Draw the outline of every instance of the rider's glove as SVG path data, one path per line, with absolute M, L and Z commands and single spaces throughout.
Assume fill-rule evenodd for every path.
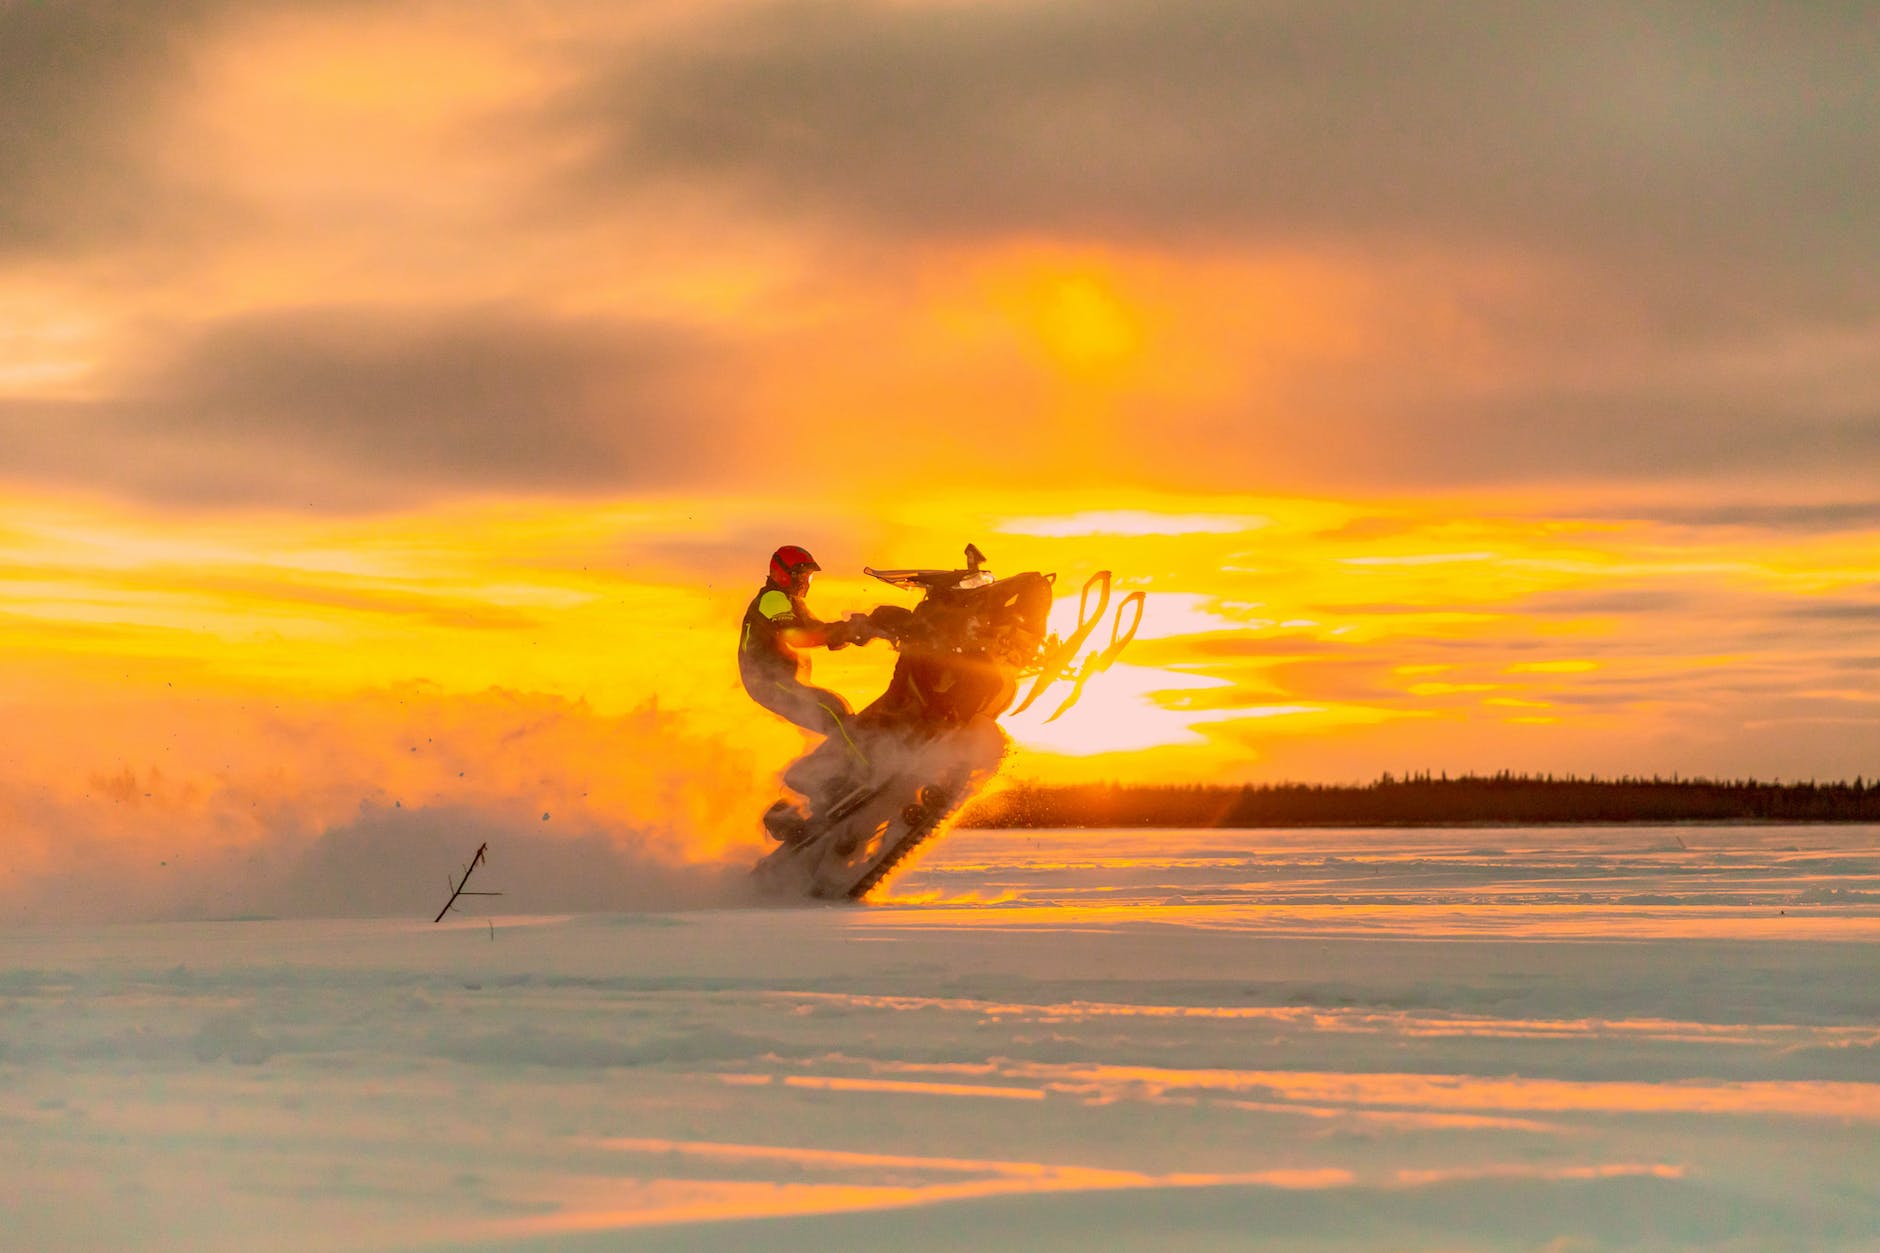
M 853 644 L 857 645 L 865 643 L 871 636 L 866 620 L 855 614 L 844 620 L 831 622 L 827 626 L 825 636 L 826 646 L 832 650 L 838 650 Z

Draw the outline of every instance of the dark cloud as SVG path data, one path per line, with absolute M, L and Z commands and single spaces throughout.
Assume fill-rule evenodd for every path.
M 1721 375 L 1697 384 L 1652 377 L 1648 368 L 1635 380 L 1615 379 L 1600 388 L 1566 392 L 1544 387 L 1511 395 L 1478 410 L 1455 408 L 1448 419 L 1432 414 L 1422 423 L 1422 448 L 1444 450 L 1420 459 L 1431 473 L 1471 477 L 1491 472 L 1513 479 L 1535 480 L 1566 475 L 1612 481 L 1659 478 L 1668 470 L 1713 477 L 1748 471 L 1797 475 L 1880 466 L 1880 411 L 1842 412 L 1838 403 L 1791 393 L 1788 381 L 1749 387 Z M 1410 440 L 1395 446 L 1408 457 L 1415 456 Z
M 1543 515 L 1550 522 L 1567 518 L 1601 522 L 1622 521 L 1684 530 L 1809 535 L 1858 534 L 1880 529 L 1880 501 L 1841 500 L 1815 503 L 1733 503 L 1686 505 L 1649 500 L 1627 505 L 1572 509 L 1570 513 L 1539 515 L 1486 515 L 1493 521 L 1530 524 Z M 1367 541 L 1402 537 L 1425 531 L 1428 523 L 1412 519 L 1370 514 L 1314 534 L 1315 539 Z M 1324 608 L 1326 612 L 1376 613 L 1380 614 L 1422 612 L 1416 605 L 1354 605 Z M 1650 597 L 1666 595 L 1665 591 L 1639 589 L 1639 595 Z M 1567 601 L 1542 602 L 1538 604 L 1571 604 Z M 1599 595 L 1628 596 L 1624 591 Z M 1653 608 L 1651 604 L 1641 602 L 1636 608 Z
M 1689 613 L 1713 597 L 1669 587 L 1656 586 L 1590 591 L 1568 591 L 1541 593 L 1517 602 L 1514 608 L 1518 613 L 1569 617 L 1619 615 L 1641 615 L 1652 616 Z
M 236 438 L 259 427 L 276 446 L 309 448 L 338 461 L 376 462 L 387 472 L 504 484 L 579 484 L 661 474 L 687 451 L 674 437 L 699 416 L 685 411 L 675 375 L 696 353 L 684 336 L 658 327 L 550 323 L 500 311 L 407 317 L 345 309 L 265 315 L 215 326 L 166 369 L 151 389 L 182 435 L 209 440 Z
M 155 237 L 167 246 L 211 246 L 237 223 L 250 224 L 251 211 L 210 180 L 184 174 L 176 157 L 192 157 L 199 138 L 166 130 L 177 121 L 176 111 L 199 87 L 200 56 L 215 39 L 235 29 L 234 20 L 287 13 L 342 19 L 372 7 L 371 0 L 274 0 L 244 4 L 236 0 L 0 0 L 0 261 L 62 259 L 84 252 L 109 252 Z
M 1838 401 L 1799 393 L 1794 379 L 1742 384 L 1721 373 L 1699 381 L 1675 378 L 1684 367 L 1669 358 L 1635 362 L 1595 385 L 1561 385 L 1553 378 L 1562 364 L 1542 362 L 1489 397 L 1454 379 L 1412 378 L 1383 357 L 1371 357 L 1294 385 L 1297 402 L 1277 411 L 1253 398 L 1170 422 L 1148 400 L 1131 412 L 1136 424 L 1160 426 L 1157 440 L 1140 445 L 1133 472 L 1152 481 L 1231 490 L 1257 465 L 1268 480 L 1385 487 L 1405 483 L 1459 488 L 1483 484 L 1581 486 L 1770 476 L 1817 481 L 1819 490 L 1854 491 L 1880 471 L 1880 410 L 1846 412 Z M 1866 378 L 1833 379 L 1828 387 L 1868 388 Z M 1809 392 L 1824 381 L 1811 377 Z
M 1880 633 L 1880 597 L 1864 600 L 1843 597 L 1805 600 L 1782 609 L 1783 617 L 1807 622 L 1864 624 Z
M 610 136 L 601 176 L 632 182 L 658 175 L 719 175 L 776 203 L 860 217 L 896 231 L 961 234 L 1047 231 L 1136 237 L 1384 235 L 1622 253 L 1633 260 L 1704 259 L 1730 272 L 1773 262 L 1851 283 L 1843 262 L 1872 255 L 1879 225 L 1859 208 L 1880 190 L 1880 162 L 1871 143 L 1880 90 L 1872 65 L 1880 14 L 1865 4 L 1821 4 L 1778 11 L 1751 4 L 1508 6 L 1255 3 L 1209 0 L 1173 8 L 1128 0 L 1066 5 L 869 5 L 847 0 L 807 0 L 752 12 L 741 7 L 655 57 L 631 56 L 583 101 Z
M 1858 482 L 1880 472 L 1880 357 L 1871 343 L 1880 294 L 1879 145 L 1878 9 L 1826 2 L 1777 12 L 1745 3 L 1391 6 L 1202 0 L 1173 8 L 1135 0 L 979 5 L 793 1 L 722 7 L 622 38 L 571 5 L 564 26 L 583 38 L 530 42 L 575 84 L 555 99 L 458 119 L 494 159 L 492 218 L 540 239 L 586 228 L 646 189 L 731 192 L 732 224 L 808 223 L 819 240 L 862 241 L 873 269 L 835 247 L 792 319 L 751 318 L 752 353 L 734 363 L 668 328 L 565 325 L 515 312 L 273 312 L 224 323 L 179 342 L 99 401 L 0 401 L 6 472 L 170 501 L 243 504 L 298 496 L 324 507 L 371 507 L 410 492 L 612 490 L 701 481 L 748 486 L 766 462 L 794 461 L 805 490 L 905 474 L 915 451 L 928 478 L 1029 485 L 1074 450 L 1094 481 L 1228 491 L 1824 476 Z M 182 127 L 199 57 L 243 54 L 244 21 L 296 9 L 346 32 L 351 0 L 0 3 L 0 263 L 62 261 L 76 249 L 145 245 L 148 286 L 182 294 L 191 261 L 236 236 L 247 246 L 330 246 L 332 239 L 275 240 L 285 199 L 262 214 Z M 902 305 L 843 306 L 859 282 L 900 291 L 919 267 L 901 245 L 1013 238 L 1118 242 L 1177 255 L 1306 248 L 1413 291 L 1366 295 L 1352 354 L 1283 360 L 1217 402 L 1124 388 L 1073 423 L 1057 419 L 1060 379 L 1021 348 L 962 360 L 910 350 Z M 770 394 L 817 399 L 833 432 L 808 456 L 799 433 L 750 422 L 733 441 L 724 390 L 767 369 Z M 1273 348 L 1226 312 L 1195 352 L 1247 363 Z M 1534 289 L 1474 288 L 1459 274 L 1512 254 L 1540 260 Z M 863 422 L 927 392 L 952 398 L 959 415 L 861 430 Z M 564 198 L 540 195 L 544 152 L 580 169 Z M 1349 539 L 1383 538 L 1394 522 L 1355 522 Z M 318 168 L 295 171 L 294 187 L 322 185 Z M 411 6 L 420 27 L 443 11 Z
M 1178 252 L 1195 246 L 1327 248 L 1400 261 L 1424 248 L 1459 260 L 1510 251 L 1551 261 L 1554 289 L 1517 294 L 1455 288 L 1436 314 L 1413 299 L 1368 330 L 1382 341 L 1355 359 L 1281 371 L 1285 382 L 1170 418 L 1165 397 L 1124 398 L 1112 420 L 1117 430 L 1157 429 L 1161 438 L 1128 453 L 1129 476 L 1161 486 L 1243 488 L 1254 464 L 1267 482 L 1479 484 L 1865 474 L 1880 468 L 1880 408 L 1873 351 L 1807 344 L 1827 326 L 1868 337 L 1880 296 L 1880 218 L 1861 209 L 1880 195 L 1880 77 L 1870 72 L 1880 10 L 1824 4 L 1776 15 L 1746 3 L 1500 7 L 1255 4 L 1208 0 L 1174 9 L 1126 0 L 1074 5 L 892 6 L 813 0 L 727 14 L 654 50 L 640 49 L 586 86 L 576 112 L 602 136 L 587 192 L 716 179 L 759 211 L 862 226 L 881 239 L 1104 238 Z M 1454 319 L 1501 364 L 1499 378 L 1464 380 L 1432 320 Z M 1403 281 L 1442 288 L 1459 280 L 1408 268 Z
M 1546 699 L 1561 704 L 1604 704 L 1668 700 L 1722 702 L 1738 698 L 1765 700 L 1792 694 L 1799 676 L 1808 672 L 1785 666 L 1747 661 L 1728 667 L 1713 667 L 1700 670 L 1654 669 L 1644 672 L 1620 673 L 1596 672 L 1525 676 L 1531 679 L 1544 681 Z
M 58 252 L 76 244 L 114 238 L 170 212 L 153 142 L 153 121 L 184 79 L 189 43 L 222 4 L 187 0 L 8 0 L 0 5 L 0 195 L 0 259 L 10 254 Z
M 0 405 L 0 425 L 14 451 L 7 470 L 160 500 L 200 504 L 303 503 L 344 507 L 389 503 L 450 491 L 564 490 L 579 491 L 655 488 L 698 475 L 724 457 L 703 342 L 669 327 L 607 322 L 554 322 L 500 309 L 405 314 L 355 309 L 318 309 L 257 314 L 204 327 L 118 377 L 115 397 L 95 402 L 10 402 Z
M 1657 505 L 1620 509 L 1595 510 L 1584 513 L 1584 517 L 1658 522 L 1685 527 L 1818 534 L 1880 530 L 1880 500 L 1853 500 L 1816 503 L 1755 504 L 1739 503 L 1691 506 Z
M 1880 195 L 1878 9 L 1845 3 L 1775 13 L 1751 4 L 1504 6 L 1251 3 L 1213 0 L 1171 8 L 1128 0 L 1069 5 L 886 5 L 810 0 L 722 14 L 654 49 L 635 49 L 575 94 L 574 115 L 599 140 L 580 195 L 634 194 L 657 183 L 717 182 L 753 212 L 842 225 L 874 240 L 1105 239 L 1157 250 L 1299 248 L 1393 264 L 1439 308 L 1411 299 L 1366 331 L 1380 340 L 1355 359 L 1280 371 L 1283 382 L 1171 420 L 1165 397 L 1125 398 L 1110 419 L 1117 429 L 1157 428 L 1163 438 L 1129 453 L 1129 476 L 1158 486 L 1245 489 L 1253 465 L 1264 483 L 1463 484 L 1867 473 L 1880 467 L 1880 417 L 1872 351 L 1809 344 L 1826 331 L 1870 339 L 1880 296 L 1880 217 L 1863 210 Z M 1540 261 L 1550 289 L 1474 291 L 1455 269 L 1507 254 Z M 1462 379 L 1439 322 L 1498 361 L 1499 380 Z M 1786 363 L 1755 378 L 1731 370 L 1761 352 Z

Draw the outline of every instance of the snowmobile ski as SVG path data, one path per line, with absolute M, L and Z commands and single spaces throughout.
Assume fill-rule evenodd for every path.
M 1129 594 L 1117 607 L 1116 615 L 1112 622 L 1110 641 L 1103 650 L 1087 655 L 1077 673 L 1068 696 L 1044 721 L 1048 723 L 1054 721 L 1075 705 L 1082 696 L 1085 686 L 1091 677 L 1110 668 L 1126 645 L 1133 639 L 1141 622 L 1145 593 L 1138 591 Z M 1128 630 L 1119 634 L 1125 610 L 1133 604 L 1135 611 Z
M 1080 594 L 1078 624 L 1070 636 L 1059 643 L 1047 640 L 1040 671 L 1024 698 L 1010 711 L 1014 714 L 1022 712 L 1032 704 L 1044 690 L 1068 673 L 1068 668 L 1106 610 L 1110 595 L 1112 573 L 1106 570 L 1095 573 L 1086 582 Z M 1087 612 L 1093 587 L 1098 590 L 1098 603 L 1094 613 Z

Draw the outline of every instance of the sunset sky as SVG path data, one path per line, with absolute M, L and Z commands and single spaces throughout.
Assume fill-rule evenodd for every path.
M 85 849 L 214 848 L 230 856 L 407 810 L 677 832 L 711 847 L 737 843 L 798 734 L 747 703 L 734 674 L 736 621 L 778 543 L 805 544 L 825 566 L 811 602 L 828 614 L 909 598 L 861 577 L 862 565 L 952 565 L 972 540 L 1000 573 L 1054 569 L 1067 590 L 1100 567 L 1150 596 L 1142 636 L 1072 718 L 1011 720 L 1019 778 L 1348 781 L 1419 769 L 1843 777 L 1880 772 L 1880 16 L 1869 4 L 1426 5 L 908 0 L 379 3 L 185 0 L 0 1 L 0 822 L 12 835 L 12 889 Z M 865 703 L 892 661 L 880 646 L 817 660 L 817 676 Z

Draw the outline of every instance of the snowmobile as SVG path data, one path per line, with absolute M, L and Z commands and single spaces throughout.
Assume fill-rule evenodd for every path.
M 764 827 L 780 846 L 759 861 L 753 872 L 761 888 L 779 894 L 859 901 L 901 865 L 995 775 L 1011 743 L 996 719 L 1026 709 L 1060 679 L 1070 681 L 1069 692 L 1046 722 L 1075 706 L 1091 677 L 1110 667 L 1140 626 L 1144 593 L 1131 592 L 1118 604 L 1106 645 L 1077 660 L 1110 605 L 1111 572 L 1098 571 L 1082 587 L 1077 627 L 1064 638 L 1046 632 L 1056 575 L 1034 571 L 996 579 L 976 546 L 967 545 L 965 569 L 864 569 L 864 573 L 898 588 L 923 593 L 913 609 L 888 604 L 855 619 L 851 643 L 885 638 L 900 654 L 885 692 L 851 719 L 849 743 L 833 736 L 786 769 L 782 781 L 788 792 L 764 813 Z M 1021 682 L 1029 685 L 1016 707 Z

